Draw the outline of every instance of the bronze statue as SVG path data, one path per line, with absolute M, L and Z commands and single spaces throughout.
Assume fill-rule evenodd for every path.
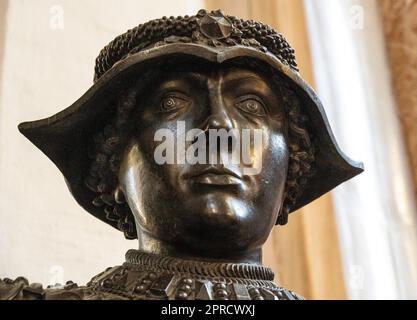
M 298 295 L 273 283 L 274 273 L 262 264 L 262 246 L 275 224 L 286 225 L 289 214 L 363 171 L 362 165 L 347 158 L 337 146 L 318 97 L 299 75 L 293 50 L 282 35 L 262 23 L 224 15 L 221 11 L 207 12 L 201 9 L 196 16 L 174 17 L 152 20 L 133 29 L 118 37 L 102 50 L 96 61 L 94 85 L 70 107 L 47 119 L 20 124 L 19 130 L 54 162 L 63 174 L 73 196 L 86 211 L 123 232 L 126 239 L 139 239 L 139 250 L 129 250 L 124 265 L 110 268 L 96 276 L 85 286 L 80 287 L 70 281 L 62 287 L 44 288 L 38 284 L 29 285 L 25 278 L 0 280 L 0 299 L 253 299 L 260 300 L 301 299 Z M 249 141 L 243 151 L 243 138 L 236 136 L 246 130 L 261 133 L 258 143 Z M 210 136 L 214 129 L 228 133 L 225 144 L 211 144 Z M 221 161 L 225 155 L 240 155 L 247 151 L 247 162 Z M 168 149 L 158 155 L 165 161 L 155 159 L 162 142 L 168 146 L 170 141 L 177 147 L 172 154 Z M 173 133 L 174 141 L 165 134 L 165 140 L 156 137 L 167 130 Z

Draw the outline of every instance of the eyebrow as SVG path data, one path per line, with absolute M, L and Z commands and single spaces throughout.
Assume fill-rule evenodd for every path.
M 256 75 L 246 75 L 242 76 L 230 77 L 231 78 L 226 77 L 224 78 L 224 82 L 227 83 L 231 83 L 240 82 L 248 80 L 253 80 L 260 81 L 266 84 L 265 80 L 260 77 Z
M 273 89 L 270 84 L 261 77 L 255 74 L 245 74 L 247 75 L 240 76 L 240 77 L 236 75 L 236 76 L 228 78 L 226 77 L 223 82 L 226 88 L 231 87 L 233 87 L 238 85 L 244 83 L 249 80 L 255 81 L 262 85 L 257 89 L 261 89 L 261 91 L 270 90 L 268 91 L 273 91 Z
M 242 77 L 241 72 L 240 73 L 236 72 L 232 72 L 230 76 L 230 74 L 226 74 L 225 79 L 232 81 L 236 80 L 247 79 L 253 79 L 251 78 L 258 80 L 265 81 L 261 76 L 255 73 L 246 71 Z
M 208 77 L 205 74 L 197 72 L 186 72 L 184 75 L 185 79 L 186 78 L 190 77 L 191 79 L 191 80 L 199 82 L 200 84 L 204 83 L 205 85 Z
M 186 71 L 184 72 L 178 72 L 180 73 L 173 72 L 167 75 L 161 79 L 159 83 L 159 87 L 161 87 L 170 82 L 176 80 L 180 80 L 189 82 L 193 83 L 197 82 L 200 86 L 205 86 L 207 82 L 207 75 L 204 74 L 199 72 Z

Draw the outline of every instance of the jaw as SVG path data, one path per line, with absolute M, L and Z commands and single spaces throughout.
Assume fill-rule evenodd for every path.
M 251 255 L 255 252 L 259 251 L 268 236 L 270 229 L 269 223 L 256 214 L 255 210 L 245 204 L 244 200 L 234 198 L 229 195 L 220 196 L 211 194 L 193 197 L 179 208 L 155 208 L 154 212 L 160 222 L 154 221 L 147 226 L 138 226 L 136 230 L 149 230 L 141 233 L 142 247 L 146 246 L 146 239 L 151 240 L 147 248 L 151 250 L 168 250 L 168 252 L 180 253 L 186 255 L 210 258 L 227 258 L 231 256 L 242 256 Z
M 167 256 L 193 260 L 208 261 L 212 262 L 216 261 L 220 262 L 241 263 L 252 263 L 262 265 L 262 248 L 260 247 L 247 250 L 228 250 L 224 244 L 222 247 L 217 246 L 215 250 L 211 248 L 205 248 L 198 246 L 197 248 L 188 246 L 187 244 L 166 242 L 158 238 L 153 237 L 150 233 L 144 231 L 137 227 L 138 231 L 139 249 L 146 252 Z M 225 248 L 221 250 L 220 248 Z

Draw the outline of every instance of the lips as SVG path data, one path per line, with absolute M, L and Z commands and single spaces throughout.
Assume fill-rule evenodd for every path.
M 225 167 L 208 167 L 188 175 L 188 178 L 190 178 L 197 183 L 211 185 L 227 186 L 228 185 L 237 185 L 242 183 L 242 179 L 239 173 L 229 169 Z

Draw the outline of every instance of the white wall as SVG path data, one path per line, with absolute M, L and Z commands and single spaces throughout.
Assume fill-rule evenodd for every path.
M 61 174 L 49 160 L 18 132 L 17 126 L 19 122 L 47 117 L 69 106 L 85 92 L 92 83 L 94 62 L 99 50 L 116 36 L 147 20 L 164 16 L 194 14 L 204 3 L 200 0 L 155 0 L 151 1 L 125 0 L 59 0 L 13 0 L 7 2 L 6 20 L 0 22 L 0 28 L 5 28 L 5 42 L 0 44 L 3 54 L 3 63 L 0 56 L 0 118 L 0 278 L 26 276 L 32 282 L 47 284 L 71 280 L 84 284 L 93 276 L 107 267 L 123 263 L 126 249 L 137 247 L 136 241 L 126 241 L 122 234 L 91 216 L 79 207 L 68 191 Z M 2 9 L 7 0 L 0 0 Z

